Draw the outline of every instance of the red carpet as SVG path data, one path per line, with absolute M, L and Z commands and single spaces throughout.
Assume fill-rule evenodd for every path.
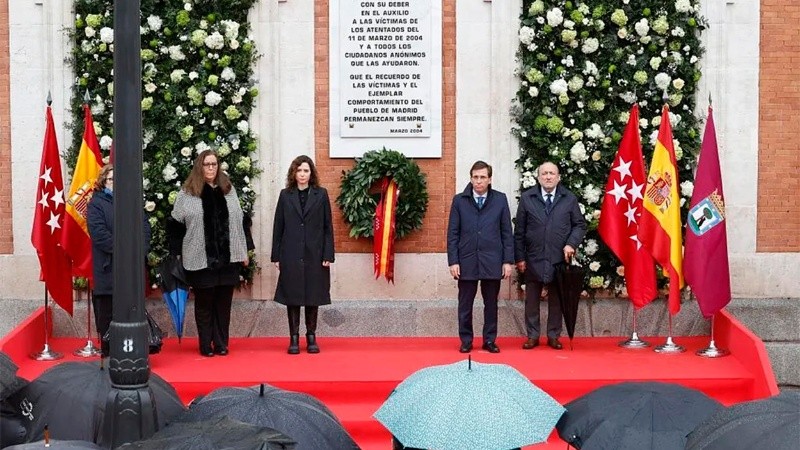
M 451 363 L 466 358 L 457 351 L 458 338 L 386 338 L 382 337 L 330 338 L 320 336 L 321 354 L 292 356 L 285 353 L 288 338 L 232 338 L 229 356 L 205 358 L 198 355 L 196 339 L 185 339 L 181 345 L 174 339 L 167 339 L 161 353 L 150 358 L 152 370 L 174 385 L 185 402 L 222 385 L 249 386 L 265 382 L 287 389 L 306 392 L 319 398 L 333 410 L 364 450 L 390 449 L 390 435 L 371 415 L 401 380 L 418 369 L 431 365 Z M 675 337 L 676 343 L 687 347 L 687 353 L 668 355 L 654 353 L 652 349 L 626 350 L 616 345 L 620 338 L 575 338 L 573 350 L 555 351 L 545 346 L 530 350 L 521 350 L 522 337 L 505 337 L 497 340 L 502 352 L 496 355 L 478 349 L 472 353 L 473 361 L 511 364 L 559 401 L 565 403 L 599 386 L 622 381 L 658 380 L 677 383 L 699 389 L 726 404 L 765 397 L 778 392 L 762 342 L 729 316 L 717 318 L 717 346 L 732 349 L 732 357 L 709 359 L 695 356 L 694 351 L 708 345 L 708 337 Z M 53 364 L 31 360 L 27 354 L 41 349 L 41 311 L 0 341 L 0 349 L 10 354 L 20 367 L 20 376 L 31 379 Z M 79 360 L 70 353 L 85 344 L 85 339 L 62 338 L 50 340 L 51 349 L 67 354 L 66 360 Z M 535 449 L 564 449 L 566 445 L 554 434 L 548 443 L 528 448 Z M 664 337 L 646 338 L 653 344 L 663 344 Z

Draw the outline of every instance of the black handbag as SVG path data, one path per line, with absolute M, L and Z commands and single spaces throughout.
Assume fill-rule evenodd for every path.
M 163 331 L 146 309 L 145 308 L 145 313 L 148 324 L 148 336 L 149 354 L 155 354 L 160 352 L 163 344 L 163 337 L 166 335 Z
M 160 352 L 163 344 L 163 337 L 166 335 L 161 328 L 145 308 L 145 314 L 148 325 L 148 331 L 147 336 L 148 340 L 149 354 L 156 354 Z M 102 337 L 102 341 L 109 342 L 111 329 Z

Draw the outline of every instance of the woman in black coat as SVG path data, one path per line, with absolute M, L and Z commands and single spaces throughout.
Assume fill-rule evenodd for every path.
M 310 354 L 320 352 L 315 336 L 319 306 L 330 304 L 330 264 L 334 262 L 334 244 L 330 202 L 326 189 L 320 187 L 316 168 L 310 157 L 303 155 L 294 159 L 288 171 L 285 189 L 280 192 L 275 214 L 271 260 L 280 272 L 274 301 L 287 306 L 290 340 L 288 354 L 299 354 L 299 333 L 300 307 L 305 306 L 307 350 Z
M 101 354 L 104 358 L 109 355 L 109 342 L 103 338 L 109 329 L 112 318 L 114 222 L 113 192 L 114 169 L 112 164 L 107 164 L 101 170 L 96 181 L 95 190 L 87 208 L 87 226 L 92 243 L 93 285 L 93 306 L 96 327 L 101 339 Z M 145 218 L 143 230 L 144 234 L 145 255 L 149 250 L 149 244 L 151 231 L 149 221 Z

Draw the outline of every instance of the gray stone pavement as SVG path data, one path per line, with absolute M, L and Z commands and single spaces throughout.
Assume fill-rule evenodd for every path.
M 456 300 L 406 301 L 360 301 L 339 301 L 321 308 L 317 334 L 321 336 L 457 336 Z M 800 388 L 800 299 L 779 298 L 775 299 L 734 299 L 727 308 L 765 342 L 778 382 L 784 388 Z M 581 301 L 576 332 L 577 336 L 626 336 L 631 333 L 632 309 L 629 301 L 615 299 Z M 236 336 L 284 336 L 287 331 L 285 308 L 271 301 L 249 300 L 235 300 L 232 314 L 231 335 Z M 75 302 L 73 318 L 57 307 L 54 316 L 54 334 L 58 336 L 87 336 L 86 300 Z M 5 335 L 35 310 L 42 306 L 42 301 L 24 300 L 0 300 L 0 336 Z M 709 334 L 709 323 L 702 318 L 694 301 L 684 302 L 680 313 L 673 320 L 673 336 Z M 668 327 L 668 315 L 663 301 L 657 301 L 642 309 L 637 319 L 640 334 L 644 336 L 665 335 Z M 499 333 L 503 336 L 524 336 L 523 303 L 517 300 L 504 300 L 500 302 L 499 319 Z M 146 306 L 166 332 L 175 335 L 168 312 L 160 300 L 148 300 Z M 193 302 L 187 304 L 185 336 L 196 336 L 196 331 L 193 318 Z M 481 300 L 477 298 L 474 316 L 476 335 L 480 333 L 482 322 Z M 542 303 L 542 322 L 546 321 L 546 305 Z

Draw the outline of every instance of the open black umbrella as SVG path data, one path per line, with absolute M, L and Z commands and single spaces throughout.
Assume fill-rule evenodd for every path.
M 170 254 L 162 262 L 159 269 L 160 279 L 160 284 L 162 291 L 162 296 L 170 313 L 177 336 L 180 344 L 183 333 L 183 328 L 185 316 L 185 308 L 189 293 L 189 286 L 186 280 L 184 269 L 180 260 Z
M 699 424 L 724 407 L 720 403 L 701 392 L 675 384 L 652 382 L 625 382 L 599 388 L 565 405 L 567 411 L 556 426 L 560 437 L 578 449 L 589 450 L 679 450 L 684 448 L 686 437 Z
M 583 268 L 569 264 L 558 264 L 555 268 L 554 278 L 552 285 L 559 297 L 562 313 L 570 342 L 570 349 L 573 349 L 573 342 L 580 298 L 583 288 L 583 284 L 585 275 L 585 271 Z
M 27 381 L 17 376 L 18 367 L 6 353 L 0 351 L 0 400 L 4 399 L 18 390 L 27 384 Z
M 341 450 L 358 449 L 358 447 L 331 411 L 317 399 L 307 394 L 284 390 L 265 384 L 248 388 L 226 387 L 216 389 L 198 401 L 192 403 L 188 411 L 176 420 L 192 422 L 227 416 L 233 419 L 256 425 L 273 428 L 290 436 L 296 440 L 298 450 Z
M 249 424 L 224 417 L 204 421 L 179 423 L 173 423 L 160 430 L 148 439 L 120 446 L 117 450 L 269 450 L 290 450 L 295 448 L 293 439 L 279 431 L 266 427 Z
M 112 388 L 108 372 L 97 362 L 65 362 L 50 368 L 7 400 L 17 411 L 27 431 L 27 441 L 43 439 L 45 426 L 49 426 L 50 438 L 65 440 L 82 440 L 96 442 L 102 428 L 107 398 Z M 185 410 L 173 387 L 157 375 L 151 374 L 148 384 L 153 394 L 159 426 L 163 426 L 170 420 Z
M 79 440 L 43 440 L 39 441 L 5 447 L 4 450 L 35 450 L 39 449 L 62 450 L 104 450 L 104 448 L 91 442 Z
M 4 448 L 11 445 L 20 444 L 26 442 L 27 431 L 23 423 L 26 419 L 18 413 L 16 409 L 6 400 L 0 400 L 0 448 Z
M 749 450 L 753 449 L 794 450 L 800 447 L 800 392 L 784 392 L 779 395 L 761 400 L 746 402 L 731 406 L 716 413 L 700 425 L 690 434 L 685 449 L 690 450 Z

